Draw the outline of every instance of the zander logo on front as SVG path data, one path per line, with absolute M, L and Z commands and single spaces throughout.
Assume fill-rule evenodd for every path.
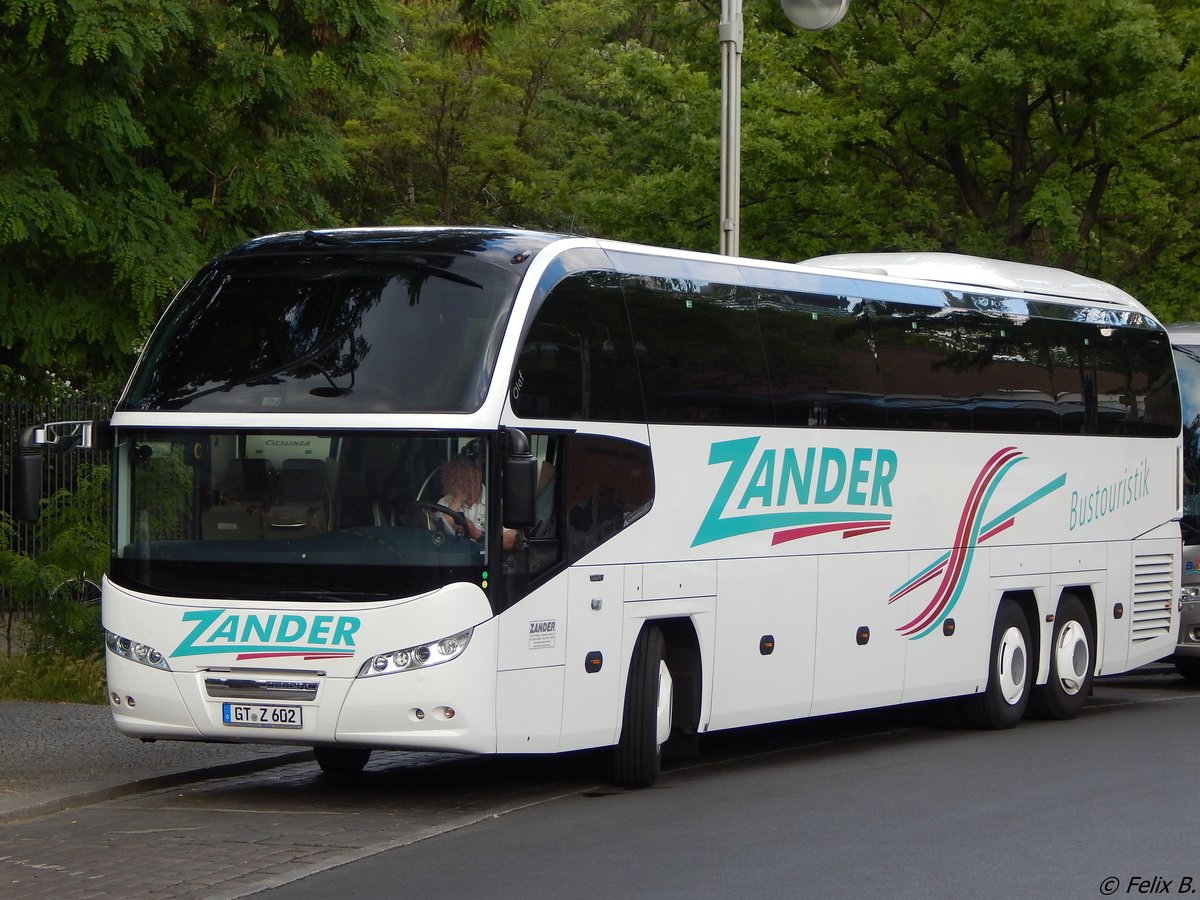
M 186 611 L 180 619 L 186 623 L 195 623 L 191 631 L 172 653 L 171 657 L 192 656 L 220 653 L 237 653 L 237 660 L 300 657 L 307 660 L 353 657 L 355 647 L 354 636 L 361 626 L 361 620 L 355 616 L 319 614 L 311 617 L 295 614 L 264 614 L 236 612 L 224 609 Z

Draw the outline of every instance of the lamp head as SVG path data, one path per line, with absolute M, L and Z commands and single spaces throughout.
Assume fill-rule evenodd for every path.
M 834 26 L 843 18 L 848 9 L 850 0 L 781 0 L 781 5 L 784 13 L 792 23 L 803 30 L 816 31 L 825 30 Z

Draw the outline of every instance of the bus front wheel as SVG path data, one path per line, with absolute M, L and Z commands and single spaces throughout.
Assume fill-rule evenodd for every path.
M 1033 677 L 1030 665 L 1030 631 L 1025 615 L 1014 601 L 1007 599 L 1002 601 L 997 613 L 991 644 L 987 685 L 983 692 L 964 698 L 963 709 L 967 721 L 973 728 L 1000 729 L 1013 727 L 1020 721 L 1029 702 Z
M 1090 695 L 1094 666 L 1094 645 L 1090 619 L 1082 602 L 1074 594 L 1064 594 L 1056 611 L 1050 654 L 1050 669 L 1046 684 L 1035 687 L 1031 701 L 1030 710 L 1036 717 L 1051 719 L 1068 719 L 1076 716 Z
M 364 748 L 330 747 L 314 747 L 314 756 L 323 773 L 333 776 L 350 776 L 358 774 L 366 766 L 371 754 L 371 750 Z
M 643 788 L 654 784 L 660 770 L 662 745 L 670 735 L 672 711 L 672 679 L 665 661 L 665 641 L 661 629 L 655 625 L 647 625 L 643 629 L 635 645 L 630 664 L 620 738 L 614 749 L 614 781 L 622 787 Z

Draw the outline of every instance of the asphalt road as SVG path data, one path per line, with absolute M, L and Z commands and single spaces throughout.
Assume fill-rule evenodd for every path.
M 1190 796 L 1200 692 L 1161 667 L 1123 678 L 1101 679 L 1087 708 L 1076 722 L 1026 722 L 1010 732 L 986 733 L 938 728 L 928 710 L 904 709 L 707 736 L 699 761 L 672 764 L 654 789 L 632 793 L 607 786 L 593 754 L 553 759 L 477 759 L 417 754 L 378 754 L 360 780 L 331 782 L 308 760 L 257 771 L 155 785 L 99 802 L 88 802 L 0 827 L 0 897 L 312 897 L 319 896 L 558 897 L 578 895 L 656 897 L 1073 897 L 1130 896 L 1200 885 L 1200 861 L 1189 843 L 1200 822 Z
M 944 731 L 898 717 L 847 716 L 820 740 L 807 739 L 801 726 L 728 736 L 706 762 L 669 773 L 655 789 L 641 792 L 582 791 L 308 877 L 262 895 L 273 900 L 316 896 L 369 897 L 394 884 L 410 896 L 514 898 L 575 896 L 680 898 L 785 897 L 989 898 L 994 897 L 1086 898 L 1200 892 L 1200 855 L 1192 844 L 1200 823 L 1190 784 L 1200 737 L 1200 693 L 1175 681 L 1142 677 L 1101 682 L 1089 707 L 1075 722 L 1027 722 L 1007 732 Z

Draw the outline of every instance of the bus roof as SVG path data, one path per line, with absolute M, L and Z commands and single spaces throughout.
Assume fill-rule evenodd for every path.
M 1173 344 L 1188 346 L 1200 345 L 1200 322 L 1181 322 L 1177 323 L 1166 324 L 1165 327 Z
M 823 256 L 803 261 L 802 265 L 857 273 L 948 284 L 960 287 L 977 287 L 1045 296 L 1086 300 L 1147 312 L 1146 308 L 1130 294 L 1106 282 L 1062 269 L 951 253 L 929 252 L 885 252 L 881 253 L 852 253 Z

